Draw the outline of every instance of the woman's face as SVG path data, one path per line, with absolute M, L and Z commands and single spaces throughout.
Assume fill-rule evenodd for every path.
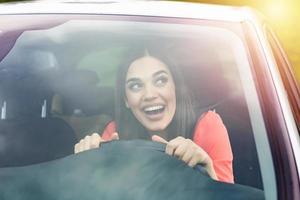
M 126 98 L 125 100 L 127 105 L 140 123 L 149 131 L 161 131 L 165 130 L 172 120 L 174 116 L 176 108 L 176 98 L 174 80 L 167 66 L 159 60 L 153 57 L 145 56 L 134 61 L 129 67 L 126 78 L 126 84 L 125 88 Z

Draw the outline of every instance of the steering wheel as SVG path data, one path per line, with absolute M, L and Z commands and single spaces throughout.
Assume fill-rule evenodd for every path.
M 126 148 L 130 148 L 145 149 L 151 151 L 155 151 L 163 153 L 165 153 L 166 144 L 145 140 L 140 140 L 136 139 L 138 140 L 122 140 L 124 141 L 119 140 L 115 140 L 107 142 L 101 143 L 101 148 L 111 148 L 106 146 L 108 146 L 108 145 L 112 146 L 117 145 L 121 145 L 125 147 Z M 193 169 L 209 177 L 209 175 L 206 170 L 202 165 L 198 164 L 193 168 Z M 167 156 L 169 156 L 168 154 Z
M 174 200 L 191 199 L 223 200 L 225 198 L 231 200 L 243 199 L 254 200 L 260 200 L 264 199 L 263 191 L 253 188 L 236 184 L 229 184 L 216 181 L 198 171 L 189 167 L 183 162 L 172 156 L 168 156 L 164 151 L 165 145 L 149 141 L 132 140 L 134 141 L 115 141 L 102 144 L 100 148 L 95 149 L 77 154 L 68 156 L 64 158 L 48 162 L 22 167 L 0 168 L 0 200 L 22 199 L 26 200 L 37 199 L 50 200 L 54 199 L 73 200 L 91 200 L 102 199 L 115 200 L 119 199 L 126 200 L 159 200 L 170 199 Z

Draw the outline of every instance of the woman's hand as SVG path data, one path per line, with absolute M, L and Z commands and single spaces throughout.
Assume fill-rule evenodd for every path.
M 197 165 L 197 164 L 201 164 L 207 171 L 210 177 L 216 180 L 218 180 L 214 169 L 212 160 L 211 159 L 207 153 L 200 147 L 192 141 L 192 140 L 181 137 L 176 137 L 176 138 L 169 141 L 169 142 L 162 138 L 156 135 L 153 135 L 152 138 L 153 141 L 160 142 L 166 144 L 166 147 L 165 152 L 169 155 L 174 156 L 183 161 L 191 167 L 193 167 Z
M 78 153 L 88 150 L 100 147 L 101 143 L 113 140 L 117 140 L 119 139 L 118 132 L 117 134 L 116 132 L 112 134 L 110 139 L 108 140 L 104 140 L 98 133 L 94 133 L 90 136 L 91 135 L 87 135 L 84 139 L 82 139 L 76 144 L 75 144 L 74 148 L 74 152 L 75 154 Z

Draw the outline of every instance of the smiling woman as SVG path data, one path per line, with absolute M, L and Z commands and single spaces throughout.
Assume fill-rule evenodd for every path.
M 175 86 L 171 73 L 166 65 L 160 61 L 150 56 L 145 56 L 133 62 L 129 67 L 126 79 L 126 96 L 125 102 L 127 107 L 130 108 L 133 113 L 138 120 L 147 130 L 157 132 L 161 135 L 164 135 L 163 131 L 167 128 L 174 116 L 176 107 Z
M 95 133 L 91 136 L 87 136 L 75 145 L 75 153 L 99 147 L 101 142 L 114 139 L 119 139 L 119 134 L 122 139 L 149 139 L 166 144 L 166 153 L 183 161 L 191 167 L 195 167 L 198 164 L 202 165 L 210 176 L 214 179 L 233 183 L 233 177 L 232 162 L 233 158 L 231 148 L 227 131 L 220 117 L 214 112 L 210 111 L 204 114 L 196 121 L 190 96 L 184 80 L 176 66 L 167 55 L 167 51 L 162 51 L 163 47 L 159 49 L 155 48 L 143 48 L 131 49 L 126 62 L 122 63 L 118 70 L 116 88 L 116 122 L 109 123 L 101 136 Z
M 180 135 L 184 137 L 191 138 L 195 121 L 195 115 L 190 94 L 191 91 L 187 88 L 184 79 L 179 70 L 177 65 L 172 61 L 172 57 L 168 55 L 168 49 L 162 47 L 151 47 L 147 48 L 143 47 L 130 50 L 131 53 L 127 55 L 125 60 L 121 63 L 117 73 L 116 92 L 116 115 L 117 129 L 123 132 L 124 137 L 131 138 L 138 138 L 150 139 L 155 131 L 164 134 L 165 139 L 170 139 Z M 151 106 L 161 106 L 156 116 L 150 111 L 153 107 Z M 131 121 L 124 122 L 123 118 L 127 118 Z M 148 131 L 152 131 L 152 134 L 148 135 Z M 140 123 L 134 123 L 137 119 Z M 133 77 L 135 82 L 130 81 Z

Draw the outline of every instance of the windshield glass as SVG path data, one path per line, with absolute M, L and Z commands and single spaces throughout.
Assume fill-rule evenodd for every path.
M 221 182 L 236 183 L 271 192 L 274 196 L 275 180 L 267 136 L 247 53 L 240 25 L 232 23 L 228 26 L 217 22 L 170 23 L 166 21 L 147 20 L 140 18 L 123 21 L 81 17 L 73 17 L 35 22 L 27 18 L 22 26 L 9 25 L 0 35 L 1 48 L 0 77 L 0 102 L 1 110 L 0 133 L 0 166 L 5 167 L 26 166 L 28 171 L 38 163 L 46 162 L 42 170 L 47 171 L 47 162 L 52 163 L 59 159 L 67 166 L 76 159 L 74 155 L 74 146 L 96 132 L 106 141 L 112 138 L 114 132 L 118 132 L 119 141 L 137 139 L 160 142 L 162 137 L 167 142 L 177 138 L 186 138 L 206 153 L 213 162 L 213 172 L 204 167 L 210 177 L 214 177 Z M 89 142 L 77 146 L 76 155 L 87 155 L 79 152 L 88 151 Z M 183 153 L 177 160 L 185 161 Z M 126 172 L 136 169 L 132 164 Z M 193 156 L 186 164 L 192 164 Z M 76 171 L 78 175 L 84 172 Z M 108 150 L 102 151 L 111 154 Z

